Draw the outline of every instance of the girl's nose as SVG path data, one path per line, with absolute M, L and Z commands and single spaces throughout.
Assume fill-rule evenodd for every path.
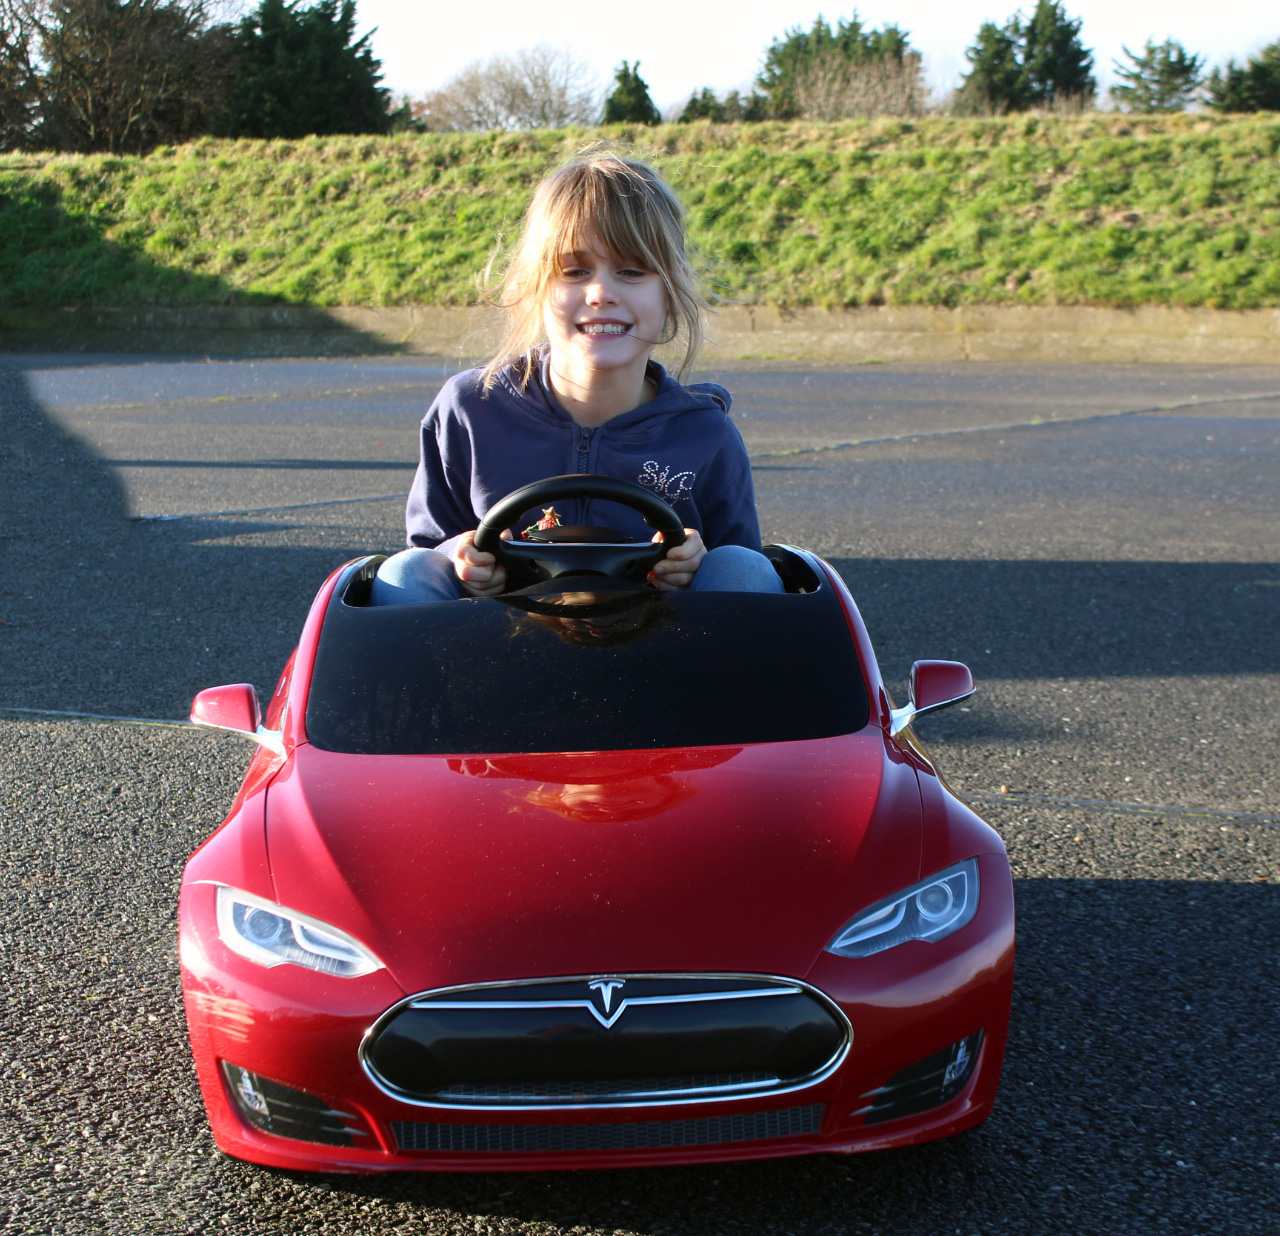
M 616 302 L 616 297 L 610 280 L 605 275 L 597 275 L 589 281 L 586 290 L 586 298 L 588 303 L 592 305 L 609 304 Z

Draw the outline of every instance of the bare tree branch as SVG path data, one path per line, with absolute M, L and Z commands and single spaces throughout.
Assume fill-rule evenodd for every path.
M 469 66 L 438 91 L 432 93 L 414 107 L 415 117 L 423 119 L 435 130 L 517 130 L 597 124 L 602 107 L 599 86 L 591 69 L 567 50 L 543 45 Z
M 145 150 L 160 142 L 184 140 L 200 130 L 219 97 L 229 68 L 231 49 L 229 29 L 210 24 L 210 14 L 227 0 L 0 0 L 0 38 L 13 31 L 1 49 L 0 83 L 13 46 L 24 47 L 39 121 L 31 118 L 23 141 L 67 150 L 125 152 Z
M 921 71 L 921 57 L 916 52 L 907 52 L 900 60 L 890 56 L 866 60 L 852 60 L 836 55 L 819 56 L 797 70 L 793 93 L 799 115 L 806 119 L 833 121 L 839 119 L 885 115 L 900 116 L 922 115 L 926 109 L 927 94 Z

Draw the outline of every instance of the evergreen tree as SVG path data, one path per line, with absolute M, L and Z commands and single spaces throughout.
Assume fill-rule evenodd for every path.
M 892 60 L 901 64 L 910 52 L 907 34 L 895 25 L 887 25 L 879 30 L 868 30 L 854 12 L 848 20 L 839 19 L 834 29 L 820 16 L 808 32 L 796 26 L 769 46 L 756 83 L 766 98 L 768 116 L 780 119 L 796 118 L 801 112 L 796 96 L 797 79 L 823 61 L 850 63 Z
M 703 119 L 723 123 L 729 119 L 725 103 L 720 100 L 709 87 L 705 87 L 699 92 L 694 92 L 678 118 L 678 123 L 687 123 Z
M 1179 43 L 1170 39 L 1158 45 L 1148 38 L 1143 52 L 1137 56 L 1126 47 L 1121 48 L 1129 63 L 1114 62 L 1115 72 L 1124 84 L 1113 86 L 1110 94 L 1125 111 L 1141 113 L 1165 113 L 1185 110 L 1200 83 L 1204 62 L 1204 58 L 1190 53 Z
M 1086 102 L 1092 99 L 1097 85 L 1092 73 L 1093 55 L 1080 41 L 1081 20 L 1068 18 L 1058 0 L 1039 0 L 1030 20 L 1015 14 L 1001 28 L 990 22 L 981 25 L 975 44 L 965 52 L 973 67 L 963 81 L 957 102 L 958 111 L 1001 113 L 1073 101 Z
M 214 128 L 223 136 L 297 138 L 311 134 L 380 133 L 389 130 L 388 91 L 380 86 L 381 66 L 371 53 L 368 35 L 355 41 L 355 0 L 318 0 L 312 8 L 299 8 L 300 0 L 260 0 L 257 10 L 242 19 L 236 33 L 236 60 L 227 103 Z
M 1068 100 L 1090 101 L 1096 90 L 1096 82 L 1092 73 L 1093 53 L 1082 46 L 1079 35 L 1083 19 L 1069 19 L 1058 0 L 1039 0 L 1034 13 L 1024 27 L 1022 66 L 1034 105 L 1045 106 Z
M 745 100 L 736 89 L 728 92 L 721 101 L 708 86 L 694 92 L 678 118 L 679 124 L 705 119 L 719 123 L 764 120 L 767 115 L 767 98 L 753 91 Z
M 1239 112 L 1280 111 L 1280 40 L 1266 47 L 1242 67 L 1238 67 L 1230 60 L 1224 71 L 1215 69 L 1208 79 L 1207 90 L 1209 105 L 1218 112 Z
M 0 13 L 0 152 L 16 150 L 28 145 L 38 114 L 39 98 L 38 75 L 32 61 L 31 35 L 14 23 L 6 22 Z
M 1023 33 L 1021 23 L 1015 15 L 1001 28 L 990 22 L 984 23 L 980 28 L 974 45 L 966 50 L 966 56 L 973 67 L 964 79 L 959 93 L 957 111 L 1000 114 L 1022 110 L 1031 105 L 1031 94 L 1021 61 Z
M 615 90 L 606 98 L 603 123 L 635 123 L 653 126 L 661 122 L 661 116 L 649 94 L 647 85 L 638 73 L 639 60 L 630 65 L 624 60 L 615 72 Z

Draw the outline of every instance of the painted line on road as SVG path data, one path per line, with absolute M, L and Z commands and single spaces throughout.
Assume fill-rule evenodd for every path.
M 1103 800 L 1035 795 L 1015 791 L 1007 793 L 981 792 L 961 795 L 978 801 L 1008 804 L 1031 803 L 1066 807 L 1089 811 L 1199 819 L 1224 820 L 1274 825 L 1280 824 L 1280 816 L 1202 808 L 1187 808 L 1116 802 Z
M 211 519 L 322 507 L 394 500 L 407 501 L 407 492 L 402 491 L 398 493 L 356 498 L 321 500 L 267 507 L 194 513 L 138 515 L 128 517 L 131 522 L 162 522 L 201 519 Z
M 205 407 L 296 401 L 339 399 L 369 395 L 404 394 L 438 387 L 448 378 L 446 374 L 439 379 L 432 378 L 416 382 L 363 386 L 311 388 L 291 392 L 285 391 L 245 392 L 233 395 L 200 395 L 146 401 L 110 402 L 83 404 L 52 405 L 60 412 L 69 415 L 93 413 L 98 414 L 120 411 L 148 411 L 161 412 L 176 408 Z M 251 363 L 274 358 L 256 358 Z M 211 363 L 237 363 L 223 361 Z
M 18 714 L 25 716 L 55 718 L 79 721 L 87 721 L 137 725 L 168 728 L 199 729 L 188 721 L 99 714 L 84 712 L 28 708 L 0 705 L 0 714 Z
M 751 461 L 779 458 L 785 458 L 887 444 L 921 441 L 948 436 L 1012 431 L 1022 429 L 1039 429 L 1084 423 L 1100 420 L 1154 414 L 1192 408 L 1280 399 L 1280 393 L 1262 393 L 1226 397 L 1210 400 L 1197 400 L 1115 412 L 1105 412 L 1076 417 L 1049 419 L 1042 418 L 993 426 L 969 426 L 901 434 L 807 448 L 797 448 L 751 455 Z
M 972 426 L 894 435 L 819 446 L 762 453 L 750 456 L 750 462 L 797 457 L 885 444 L 920 441 L 943 437 L 1049 427 L 1224 404 L 1280 399 L 1280 393 L 1261 393 L 1202 400 L 1052 420 L 1038 419 L 992 426 Z M 332 499 L 265 507 L 203 512 L 129 516 L 130 522 L 167 522 L 198 519 L 213 519 L 342 505 L 406 499 L 407 495 L 403 492 L 362 498 Z

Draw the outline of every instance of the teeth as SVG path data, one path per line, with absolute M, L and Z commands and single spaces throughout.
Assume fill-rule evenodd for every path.
M 618 335 L 625 334 L 629 328 L 620 324 L 600 324 L 590 323 L 581 325 L 578 328 L 584 333 L 591 335 Z

